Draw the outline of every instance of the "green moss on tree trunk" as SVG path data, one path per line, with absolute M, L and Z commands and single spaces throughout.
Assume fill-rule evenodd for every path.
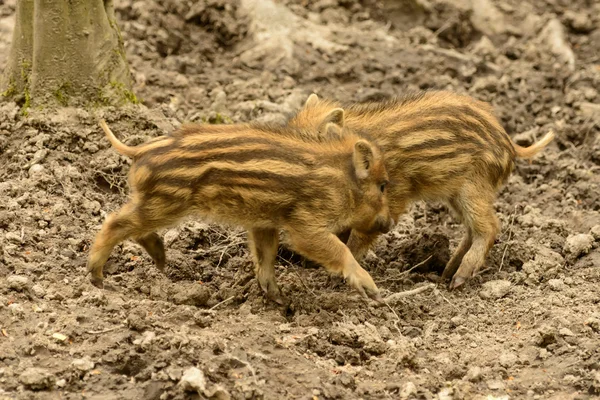
M 8 64 L 0 81 L 0 93 L 5 98 L 16 100 L 25 110 L 31 106 L 67 106 L 129 103 L 138 101 L 131 91 L 131 80 L 122 39 L 115 20 L 113 0 L 18 0 L 14 33 Z

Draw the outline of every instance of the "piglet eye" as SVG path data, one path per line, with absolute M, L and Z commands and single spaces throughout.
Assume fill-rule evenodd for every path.
M 387 182 L 385 182 L 380 185 L 380 189 L 381 193 L 384 193 L 385 189 L 387 185 Z

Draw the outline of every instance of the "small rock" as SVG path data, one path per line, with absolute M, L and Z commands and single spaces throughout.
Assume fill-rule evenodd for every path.
M 417 389 L 414 383 L 409 381 L 410 382 L 407 382 L 403 385 L 399 395 L 400 399 L 405 400 L 417 395 Z
M 600 225 L 595 225 L 590 229 L 590 233 L 594 238 L 597 242 L 598 241 L 600 240 Z
M 537 344 L 542 347 L 546 347 L 551 344 L 556 343 L 557 339 L 557 334 L 555 329 L 547 325 L 539 327 L 538 332 L 539 336 L 538 339 Z
M 438 393 L 438 400 L 453 400 L 453 392 L 454 392 L 453 388 L 447 387 L 443 387 Z
M 548 285 L 552 290 L 557 291 L 561 291 L 565 289 L 566 287 L 565 283 L 560 279 L 551 279 L 548 281 Z
M 219 113 L 226 113 L 227 97 L 225 92 L 221 90 L 217 90 L 216 92 L 215 99 L 211 105 L 209 110 Z M 213 94 L 212 92 L 211 95 Z
M 156 337 L 155 333 L 151 331 L 145 331 L 142 335 L 142 337 L 135 340 L 133 344 L 139 345 L 142 347 L 147 347 L 153 342 Z
M 72 362 L 72 366 L 76 368 L 76 369 L 80 371 L 85 372 L 89 371 L 93 369 L 95 365 L 93 361 L 88 357 L 85 357 L 81 359 L 77 359 Z
M 44 172 L 45 168 L 42 164 L 34 164 L 29 168 L 28 172 L 28 176 L 31 177 L 42 174 Z
M 505 368 L 509 368 L 513 366 L 514 366 L 517 361 L 517 357 L 514 353 L 510 352 L 505 352 L 500 355 L 499 360 L 500 365 Z
M 482 285 L 482 289 L 479 294 L 481 298 L 485 299 L 496 300 L 501 298 L 505 296 L 509 293 L 511 285 L 510 281 L 502 280 L 494 280 L 486 282 Z
M 573 258 L 577 258 L 582 255 L 587 254 L 592 247 L 594 241 L 594 237 L 590 234 L 577 234 L 573 235 L 569 235 L 566 240 L 564 247 L 564 251 L 569 254 Z
M 354 377 L 348 373 L 346 372 L 342 372 L 342 373 L 336 376 L 334 380 L 334 383 L 345 387 L 353 389 L 356 387 L 356 383 Z
M 68 338 L 67 336 L 61 333 L 60 333 L 57 332 L 52 334 L 52 338 L 60 342 L 65 342 Z
M 589 33 L 594 29 L 594 25 L 591 18 L 588 14 L 571 11 L 570 10 L 565 12 L 564 16 L 570 27 L 574 32 L 581 33 Z
M 585 322 L 585 324 L 591 328 L 594 332 L 599 333 L 600 333 L 600 319 L 593 317 L 589 317 Z
M 576 335 L 569 329 L 567 328 L 562 328 L 560 329 L 559 329 L 558 333 L 562 336 L 572 337 Z
M 207 397 L 212 400 L 229 400 L 231 399 L 231 395 L 229 393 L 225 388 L 220 385 L 216 385 L 209 390 L 204 390 L 204 395 Z
M 35 285 L 33 285 L 31 289 L 34 295 L 38 297 L 42 298 L 44 297 L 46 292 L 44 288 L 41 285 L 37 284 Z
M 10 275 L 6 280 L 7 283 L 10 290 L 11 289 L 17 291 L 22 291 L 27 288 L 29 282 L 27 277 L 26 276 L 18 275 Z
M 61 379 L 56 382 L 56 386 L 60 388 L 64 388 L 66 385 L 66 381 L 65 379 Z
M 487 36 L 484 35 L 475 45 L 473 49 L 473 53 L 477 55 L 487 57 L 494 58 L 498 53 L 498 49 Z
M 195 367 L 190 367 L 184 372 L 182 377 L 180 383 L 184 390 L 189 391 L 197 391 L 200 395 L 205 390 L 206 386 L 206 380 L 204 375 L 202 371 Z
M 504 383 L 502 381 L 498 380 L 491 380 L 486 382 L 487 386 L 490 390 L 503 390 L 505 387 Z
M 283 333 L 289 333 L 291 330 L 290 324 L 288 323 L 283 323 L 285 324 L 281 324 L 278 326 L 278 330 Z
M 487 91 L 491 93 L 497 92 L 499 83 L 499 79 L 491 74 L 490 76 L 486 76 L 477 78 L 474 82 L 470 90 L 474 92 Z
M 8 309 L 11 311 L 12 315 L 20 317 L 24 316 L 25 312 L 21 304 L 17 303 L 13 303 L 8 306 Z
M 204 306 L 210 298 L 211 292 L 206 286 L 196 283 L 182 288 L 180 292 L 176 293 L 173 299 L 176 304 L 184 304 L 191 305 L 199 307 Z
M 147 325 L 145 318 L 145 313 L 139 310 L 135 310 L 130 313 L 127 318 L 127 324 L 129 328 L 135 331 L 142 331 L 146 329 Z
M 476 382 L 481 380 L 482 378 L 482 371 L 480 367 L 476 366 L 469 368 L 464 378 L 465 379 L 471 382 Z
M 32 390 L 42 390 L 49 389 L 54 383 L 54 376 L 48 372 L 44 369 L 40 368 L 27 368 L 19 377 L 19 381 L 26 387 Z
M 595 121 L 600 121 L 600 104 L 598 104 L 587 102 L 581 102 L 577 104 L 579 108 L 583 117 Z
M 182 376 L 182 371 L 180 368 L 172 366 L 168 366 L 165 371 L 171 380 L 176 381 L 180 380 Z

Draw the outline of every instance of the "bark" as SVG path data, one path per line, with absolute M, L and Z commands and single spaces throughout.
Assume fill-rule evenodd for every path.
M 14 33 L 7 67 L 2 78 L 0 89 L 4 96 L 21 102 L 24 107 L 35 106 L 99 104 L 116 104 L 136 100 L 131 91 L 131 79 L 120 33 L 116 24 L 112 0 L 18 0 Z

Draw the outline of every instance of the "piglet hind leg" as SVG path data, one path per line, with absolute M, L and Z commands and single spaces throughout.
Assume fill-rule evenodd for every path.
M 249 241 L 249 246 L 254 259 L 255 269 L 255 273 L 260 286 L 267 298 L 281 305 L 286 303 L 276 282 L 274 266 L 276 258 L 278 246 L 278 232 L 274 229 L 266 229 L 254 228 L 248 231 Z
M 90 251 L 87 269 L 91 275 L 90 280 L 95 287 L 103 288 L 103 268 L 114 247 L 121 242 L 129 238 L 133 239 L 145 249 L 153 259 L 160 270 L 164 270 L 165 262 L 165 252 L 163 242 L 155 231 L 161 228 L 172 224 L 181 218 L 181 207 L 175 208 L 169 204 L 153 204 L 151 209 L 147 203 L 136 201 L 130 201 L 119 210 L 108 217 L 95 239 Z M 163 210 L 163 212 L 151 212 L 152 209 Z
M 108 216 L 101 229 L 96 236 L 89 253 L 87 269 L 91 275 L 90 280 L 93 285 L 99 288 L 103 288 L 103 268 L 113 249 L 119 243 L 132 236 L 138 231 L 137 224 L 138 207 L 135 203 L 129 202 L 123 206 L 120 210 Z
M 473 236 L 469 225 L 466 230 L 467 230 L 466 234 L 461 241 L 459 245 L 446 265 L 442 275 L 442 280 L 450 280 L 458 270 L 463 258 L 472 245 L 473 241 Z M 457 198 L 453 198 L 449 203 L 461 223 L 465 224 L 465 219 L 462 206 L 460 202 Z
M 493 208 L 493 190 L 490 188 L 480 188 L 475 185 L 470 185 L 464 191 L 462 197 L 458 202 L 461 206 L 464 217 L 464 222 L 472 237 L 472 243 L 470 247 L 463 257 L 458 269 L 452 278 L 450 285 L 450 289 L 455 289 L 460 287 L 470 278 L 483 266 L 486 257 L 495 240 L 500 225 Z
M 377 301 L 382 301 L 380 293 L 370 274 L 360 266 L 346 245 L 344 245 L 336 235 L 328 232 L 312 232 L 296 229 L 289 229 L 289 233 L 294 250 L 306 257 L 322 265 L 331 273 L 343 276 L 349 285 L 358 291 L 361 295 L 372 298 Z
M 154 232 L 150 234 L 142 237 L 138 237 L 135 241 L 145 249 L 152 258 L 156 265 L 159 270 L 163 272 L 165 267 L 166 261 L 166 257 L 164 245 L 162 239 Z

